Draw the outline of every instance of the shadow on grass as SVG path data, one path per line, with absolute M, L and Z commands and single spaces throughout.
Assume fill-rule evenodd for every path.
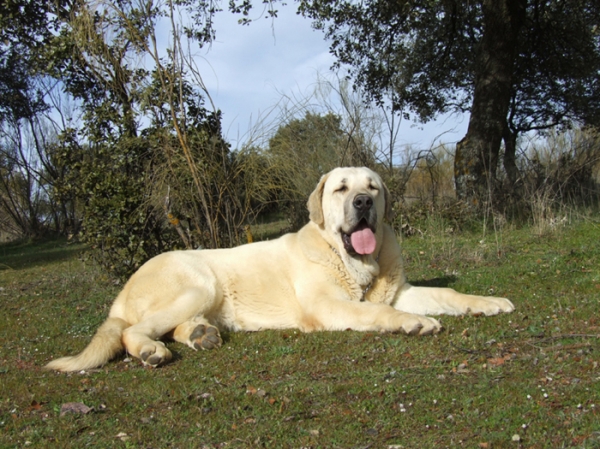
M 77 243 L 68 243 L 66 238 L 52 238 L 54 239 L 34 240 L 25 240 L 0 244 L 0 271 L 23 269 L 60 261 L 71 259 L 75 257 L 86 249 L 85 245 Z
M 441 277 L 425 280 L 409 281 L 409 283 L 414 286 L 427 287 L 448 287 L 452 284 L 457 280 L 456 276 L 445 276 Z

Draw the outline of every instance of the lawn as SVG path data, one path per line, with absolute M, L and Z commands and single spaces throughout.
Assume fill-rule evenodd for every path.
M 399 448 L 461 447 L 478 448 L 600 448 L 600 225 L 597 218 L 579 219 L 537 237 L 531 228 L 505 227 L 494 232 L 458 234 L 437 230 L 402 239 L 409 281 L 421 285 L 449 286 L 464 292 L 508 297 L 517 305 L 514 313 L 495 317 L 442 317 L 443 333 L 427 337 L 351 332 L 303 334 L 294 330 L 225 334 L 221 350 L 197 352 L 174 342 L 168 343 L 175 359 L 163 368 L 149 369 L 123 355 L 100 369 L 64 375 L 41 369 L 52 358 L 81 351 L 105 316 L 120 287 L 82 256 L 86 248 L 62 240 L 0 245 L 0 447 L 257 448 Z

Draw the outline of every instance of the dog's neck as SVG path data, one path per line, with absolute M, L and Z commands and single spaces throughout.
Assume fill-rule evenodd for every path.
M 379 267 L 378 263 L 379 259 L 379 254 L 374 258 L 376 269 L 374 270 L 358 270 L 359 277 L 356 274 L 356 268 L 352 262 L 356 260 L 356 259 L 345 254 L 346 258 L 345 259 L 336 248 L 330 245 L 331 249 L 342 262 L 347 269 L 348 272 L 362 288 L 362 296 L 360 301 L 364 301 L 368 292 L 371 288 L 379 272 Z M 367 257 L 369 256 L 361 256 L 361 258 Z M 364 283 L 368 278 L 368 283 Z M 371 267 L 374 265 L 366 265 Z M 362 265 L 364 268 L 365 264 Z
M 305 253 L 310 259 L 327 264 L 326 260 L 328 257 L 323 258 L 324 253 L 320 252 L 324 249 L 328 247 L 333 255 L 340 260 L 345 270 L 347 276 L 353 280 L 361 289 L 365 290 L 372 284 L 379 274 L 380 268 L 377 260 L 381 250 L 381 244 L 378 244 L 376 249 L 373 255 L 363 255 L 351 256 L 343 249 L 338 248 L 342 244 L 334 240 L 324 229 L 313 222 L 309 222 L 300 232 L 317 233 L 322 237 L 321 243 L 317 245 L 322 249 L 314 252 L 308 247 L 304 248 Z
M 340 251 L 332 245 L 330 245 L 333 252 L 339 257 L 346 268 L 350 276 L 364 289 L 366 293 L 376 277 L 379 275 L 379 268 L 378 261 L 379 247 L 376 251 L 377 256 L 371 255 L 362 255 L 352 256 L 344 251 Z

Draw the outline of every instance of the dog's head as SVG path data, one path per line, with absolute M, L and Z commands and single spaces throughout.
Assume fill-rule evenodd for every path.
M 389 193 L 380 176 L 368 168 L 345 167 L 335 169 L 324 175 L 308 200 L 308 207 L 311 220 L 323 229 L 350 255 L 366 255 L 371 254 L 375 251 L 378 237 L 381 233 L 383 220 L 388 217 L 391 211 Z

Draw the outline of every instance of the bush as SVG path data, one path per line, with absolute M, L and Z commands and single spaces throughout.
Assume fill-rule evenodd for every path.
M 81 239 L 94 250 L 89 254 L 114 276 L 121 279 L 127 278 L 134 272 L 148 259 L 164 251 L 175 247 L 178 241 L 174 233 L 163 225 L 164 220 L 157 216 L 148 200 L 148 187 L 147 182 L 151 168 L 151 159 L 147 143 L 143 138 L 121 139 L 115 146 L 101 145 L 90 147 L 81 147 L 75 144 L 63 148 L 61 155 L 62 163 L 67 164 L 71 167 L 69 185 L 81 202 L 82 210 Z
M 545 139 L 544 144 L 535 146 L 522 158 L 521 167 L 525 198 L 544 197 L 550 199 L 556 205 L 565 204 L 579 206 L 589 206 L 597 204 L 600 194 L 599 175 L 600 163 L 600 135 L 597 131 L 589 130 L 571 130 L 564 133 L 552 133 Z

